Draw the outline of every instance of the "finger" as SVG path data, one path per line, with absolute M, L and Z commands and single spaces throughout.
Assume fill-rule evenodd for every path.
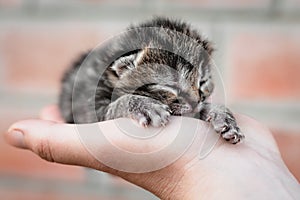
M 74 126 L 73 125 L 56 123 L 55 122 L 39 120 L 26 120 L 15 123 L 11 126 L 5 136 L 6 141 L 10 144 L 18 148 L 26 149 L 30 150 L 42 158 L 46 160 L 51 162 L 55 162 L 65 164 L 77 165 L 95 168 L 96 167 L 100 170 L 106 171 L 107 167 L 97 162 L 90 154 L 82 144 Z
M 57 122 L 64 122 L 64 121 L 60 113 L 59 109 L 57 105 L 50 105 L 48 106 L 47 106 L 41 110 L 40 114 L 40 118 L 44 120 L 47 120 Z
M 202 128 L 207 128 L 203 123 L 199 124 L 199 120 L 188 118 L 175 117 L 169 123 L 171 124 L 161 129 L 150 127 L 146 129 L 139 127 L 133 128 L 136 126 L 131 123 L 129 119 L 112 120 L 93 124 L 88 124 L 76 125 L 57 123 L 49 121 L 35 120 L 20 121 L 11 126 L 6 136 L 8 143 L 19 148 L 28 149 L 35 153 L 45 160 L 66 164 L 72 164 L 90 167 L 104 171 L 109 168 L 118 171 L 137 173 L 147 172 L 161 169 L 174 162 L 183 155 L 193 142 L 195 144 L 195 135 L 202 135 Z M 190 156 L 192 157 L 196 156 L 197 152 Z M 197 143 L 201 142 L 200 139 Z
M 128 137 L 118 130 L 114 120 L 93 124 L 76 125 L 57 123 L 51 121 L 35 120 L 29 120 L 17 122 L 11 126 L 5 136 L 8 143 L 16 147 L 30 150 L 42 158 L 48 161 L 89 167 L 116 175 L 153 192 L 154 194 L 161 195 L 160 189 L 167 184 L 177 183 L 182 176 L 177 170 L 174 176 L 172 167 L 168 168 L 164 167 L 160 170 L 150 171 L 153 173 L 128 173 L 122 170 L 123 165 L 138 169 L 152 165 L 156 163 L 163 162 L 171 155 L 173 148 L 164 153 L 151 154 L 149 157 L 145 152 L 145 148 L 152 152 L 159 142 L 164 146 L 170 142 L 169 137 L 177 138 L 178 134 L 174 134 L 177 128 L 174 124 L 180 122 L 180 118 L 173 118 L 175 123 L 162 131 L 157 139 L 150 140 L 149 142 Z M 90 126 L 94 127 L 98 126 L 104 132 L 105 136 L 111 135 L 109 144 L 104 140 L 96 140 L 99 135 L 99 129 L 95 133 Z M 187 127 L 198 125 L 195 119 L 192 120 L 187 118 Z M 183 131 L 178 141 L 180 143 L 189 135 Z M 114 143 L 118 146 L 124 148 L 124 154 L 114 147 L 110 142 Z M 111 167 L 101 162 L 103 160 L 110 162 L 118 168 Z M 125 119 L 126 124 L 130 124 L 130 119 Z M 177 144 L 176 149 L 180 148 Z M 173 162 L 178 161 L 175 158 Z M 138 152 L 142 152 L 140 155 Z M 182 155 L 182 151 L 179 155 Z

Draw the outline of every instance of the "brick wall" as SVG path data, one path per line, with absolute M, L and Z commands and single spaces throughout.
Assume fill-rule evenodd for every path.
M 161 1 L 127 0 L 120 2 L 116 0 L 69 0 L 65 1 L 53 0 L 0 0 L 0 132 L 4 132 L 12 122 L 21 119 L 38 116 L 39 111 L 43 106 L 56 102 L 59 86 L 59 81 L 63 72 L 77 55 L 94 46 L 120 31 L 130 23 L 149 18 L 153 15 L 164 15 L 184 19 L 195 25 L 210 39 L 216 43 L 215 63 L 223 79 L 227 103 L 234 111 L 249 115 L 268 125 L 273 131 L 284 159 L 293 174 L 300 180 L 300 81 L 299 77 L 300 73 L 300 0 L 249 0 L 245 1 L 237 0 L 210 1 L 206 0 L 165 0 Z M 133 186 L 106 175 L 87 171 L 81 168 L 46 163 L 30 153 L 11 148 L 0 139 L 0 196 L 9 199 L 82 199 L 88 197 L 92 199 L 155 199 L 155 197 Z

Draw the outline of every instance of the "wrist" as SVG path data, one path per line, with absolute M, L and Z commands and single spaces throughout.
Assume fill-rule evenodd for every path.
M 154 177 L 153 182 L 156 183 L 155 189 L 150 191 L 162 199 L 167 199 L 196 200 L 203 199 L 207 200 L 214 199 L 286 199 L 298 199 L 300 196 L 300 188 L 298 182 L 288 170 L 286 166 L 277 152 L 273 152 L 267 159 L 259 154 L 255 155 L 252 151 L 247 157 L 247 152 L 241 152 L 246 157 L 240 157 L 240 151 L 225 157 L 217 154 L 223 154 L 224 148 L 219 148 L 203 161 L 196 158 L 178 169 L 169 169 L 169 175 L 162 171 L 163 176 L 159 175 L 161 182 Z M 243 147 L 239 149 L 242 151 Z
M 216 160 L 208 165 L 200 160 L 194 165 L 186 171 L 172 192 L 173 193 L 168 195 L 172 198 L 169 199 L 197 200 L 202 199 L 208 200 L 213 199 L 250 199 L 298 199 L 300 196 L 300 190 L 298 182 L 288 170 L 278 154 L 278 161 L 276 157 L 272 160 L 267 160 L 263 158 L 245 158 L 245 162 L 231 162 L 221 163 Z M 235 166 L 239 166 L 238 170 Z

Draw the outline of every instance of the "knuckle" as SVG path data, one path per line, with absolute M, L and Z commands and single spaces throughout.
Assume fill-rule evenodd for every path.
M 50 162 L 54 162 L 50 145 L 48 138 L 49 137 L 44 137 L 40 139 L 35 146 L 33 150 L 34 150 L 35 153 L 43 159 Z

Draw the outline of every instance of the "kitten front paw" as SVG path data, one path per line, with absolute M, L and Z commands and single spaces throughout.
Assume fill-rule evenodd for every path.
M 222 137 L 223 138 L 227 141 L 228 141 L 233 144 L 237 144 L 238 143 L 244 138 L 244 136 L 241 132 L 239 128 L 240 127 L 234 126 L 229 125 L 231 124 L 224 124 L 223 129 L 219 132 L 217 133 L 220 133 Z
M 183 115 L 184 114 L 193 112 L 192 111 L 192 107 L 188 104 L 174 103 L 170 105 L 170 107 L 172 115 L 179 116 Z
M 145 104 L 139 108 L 138 109 L 130 110 L 130 117 L 137 121 L 141 126 L 146 127 L 149 125 L 151 125 L 155 127 L 165 126 L 168 122 L 171 115 L 170 112 L 171 112 L 169 106 L 166 105 L 161 103 L 153 103 Z
M 244 136 L 237 125 L 235 120 L 231 113 L 226 112 L 222 113 L 214 113 L 213 117 L 209 117 L 211 118 L 207 120 L 212 122 L 211 123 L 215 131 L 221 135 L 221 137 L 233 144 L 236 144 L 243 140 Z

